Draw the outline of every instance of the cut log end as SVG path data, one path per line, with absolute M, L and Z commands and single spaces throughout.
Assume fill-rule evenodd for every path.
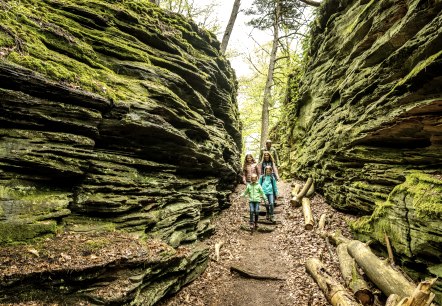
M 314 226 L 311 224 L 306 224 L 305 227 L 306 230 L 313 230 Z
M 363 305 L 372 305 L 374 301 L 374 296 L 372 292 L 370 290 L 366 289 L 362 289 L 355 292 L 354 293 L 355 298 Z

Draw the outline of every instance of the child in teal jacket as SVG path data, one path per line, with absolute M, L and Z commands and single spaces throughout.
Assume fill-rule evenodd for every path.
M 258 220 L 260 199 L 262 198 L 266 203 L 266 197 L 261 185 L 257 183 L 258 177 L 256 174 L 252 174 L 251 179 L 251 183 L 247 185 L 245 190 L 241 196 L 248 196 L 249 201 L 250 213 L 250 226 L 257 228 L 257 224 Z
M 266 219 L 271 221 L 274 222 L 274 202 L 278 195 L 278 191 L 276 181 L 273 175 L 271 166 L 267 166 L 266 168 L 265 166 L 265 174 L 260 177 L 259 182 L 266 196 L 268 203 L 266 206 L 267 215 L 266 213 Z

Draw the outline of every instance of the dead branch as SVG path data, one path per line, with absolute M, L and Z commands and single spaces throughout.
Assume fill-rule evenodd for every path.
M 252 272 L 246 270 L 246 269 L 235 266 L 231 266 L 230 269 L 231 272 L 235 272 L 239 274 L 240 276 L 248 278 L 263 280 L 274 280 L 278 281 L 285 280 L 285 278 L 275 277 L 277 276 L 262 275 L 256 274 Z
M 220 257 L 220 250 L 224 243 L 224 242 L 221 241 L 221 242 L 216 243 L 215 246 L 215 253 L 216 261 L 219 261 Z

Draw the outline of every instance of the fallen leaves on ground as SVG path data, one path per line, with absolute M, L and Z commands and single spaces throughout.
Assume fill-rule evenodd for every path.
M 272 233 L 253 233 L 260 239 L 252 241 L 250 233 L 240 229 L 241 225 L 248 223 L 244 216 L 248 216 L 248 205 L 247 200 L 238 196 L 244 189 L 245 185 L 239 185 L 236 191 L 231 196 L 232 206 L 220 214 L 215 220 L 216 232 L 207 242 L 212 248 L 211 260 L 205 272 L 191 284 L 184 288 L 174 296 L 160 303 L 163 306 L 192 305 L 261 305 L 262 292 L 270 288 L 269 294 L 274 295 L 273 305 L 329 305 L 323 294 L 315 282 L 307 273 L 304 265 L 306 260 L 311 257 L 320 257 L 332 276 L 342 282 L 337 258 L 335 254 L 331 254 L 324 240 L 314 231 L 305 231 L 302 207 L 294 208 L 289 204 L 291 187 L 288 183 L 278 182 L 281 197 L 276 201 L 279 205 L 275 208 L 280 213 L 275 215 L 277 220 L 281 222 Z M 286 280 L 281 282 L 276 286 L 274 282 L 249 280 L 244 282 L 238 282 L 238 276 L 230 272 L 230 266 L 242 260 L 246 262 L 251 249 L 257 252 L 261 251 L 269 252 L 277 258 L 278 262 L 273 264 L 270 260 L 268 269 L 264 268 L 264 273 L 270 273 L 275 270 L 276 264 L 287 269 L 283 273 Z M 311 201 L 311 206 L 316 224 L 322 214 L 327 214 L 327 222 L 326 229 L 331 231 L 340 230 L 344 236 L 351 237 L 347 222 L 355 217 L 338 212 L 326 203 L 322 196 L 315 194 Z M 214 244 L 221 241 L 225 242 L 220 251 L 220 261 L 215 260 Z M 256 300 L 249 300 L 252 295 L 255 290 Z M 232 301 L 228 302 L 226 297 L 234 297 Z M 330 251 L 335 252 L 332 245 Z M 243 295 L 245 300 L 240 300 Z

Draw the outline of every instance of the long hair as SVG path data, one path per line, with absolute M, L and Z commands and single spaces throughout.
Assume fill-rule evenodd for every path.
M 273 162 L 271 163 L 274 164 L 274 160 L 272 154 L 271 155 L 270 151 L 263 151 L 262 158 L 260 162 L 261 163 L 265 162 L 264 161 L 264 158 L 265 154 L 269 154 L 269 161 Z
M 249 155 L 252 159 L 252 163 L 256 163 L 256 162 L 252 155 L 250 154 L 246 154 L 244 160 L 243 166 L 243 170 L 247 169 L 246 168 L 247 162 L 247 158 Z

